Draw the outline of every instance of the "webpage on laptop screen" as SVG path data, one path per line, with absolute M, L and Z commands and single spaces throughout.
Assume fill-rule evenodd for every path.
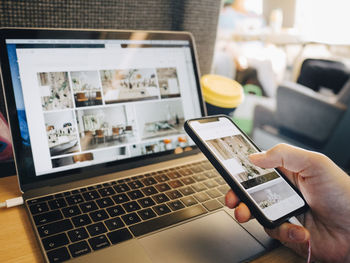
M 168 42 L 172 46 L 162 45 L 144 48 L 122 44 L 118 41 L 86 40 L 7 40 L 7 44 L 19 118 L 22 122 L 21 127 L 22 138 L 31 147 L 36 175 L 42 175 L 64 170 L 175 149 L 193 144 L 186 135 L 183 129 L 184 120 L 201 116 L 198 94 L 190 48 L 186 41 Z

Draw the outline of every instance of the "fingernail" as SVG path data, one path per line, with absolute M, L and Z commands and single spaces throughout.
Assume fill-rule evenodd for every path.
M 301 242 L 305 240 L 305 233 L 303 229 L 298 227 L 293 227 L 288 231 L 289 237 L 290 239 L 298 242 Z

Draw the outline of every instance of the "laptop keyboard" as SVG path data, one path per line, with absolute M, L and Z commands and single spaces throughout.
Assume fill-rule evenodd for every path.
M 27 201 L 43 246 L 46 252 L 50 262 L 60 262 L 92 252 L 172 225 L 223 207 L 224 203 L 224 197 L 229 187 L 207 160 L 195 163 L 119 180 L 68 191 Z

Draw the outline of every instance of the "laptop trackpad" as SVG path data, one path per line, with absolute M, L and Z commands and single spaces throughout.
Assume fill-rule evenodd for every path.
M 144 247 L 151 258 L 152 262 L 166 263 L 185 262 L 199 262 L 203 263 L 208 262 L 237 262 L 245 260 L 254 256 L 264 251 L 264 248 L 224 211 L 221 211 L 210 215 L 149 236 L 140 239 L 141 245 Z

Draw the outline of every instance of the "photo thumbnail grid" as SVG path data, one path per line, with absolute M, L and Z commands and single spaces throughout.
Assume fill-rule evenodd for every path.
M 132 151 L 126 147 L 141 148 L 146 146 L 143 142 L 153 138 L 165 137 L 156 143 L 153 152 L 188 146 L 188 141 L 183 131 L 184 114 L 176 68 L 157 68 L 149 69 L 111 70 L 56 72 L 37 72 L 37 77 L 40 90 L 42 107 L 45 123 L 46 131 L 53 167 L 58 167 L 77 162 L 95 160 L 95 154 L 87 151 L 105 149 L 105 155 L 111 146 L 118 154 L 114 153 L 116 159 L 135 156 L 138 151 Z M 145 103 L 138 105 L 132 102 L 145 101 Z M 134 143 L 139 143 L 141 147 L 136 147 Z M 141 153 L 147 152 L 145 148 Z

